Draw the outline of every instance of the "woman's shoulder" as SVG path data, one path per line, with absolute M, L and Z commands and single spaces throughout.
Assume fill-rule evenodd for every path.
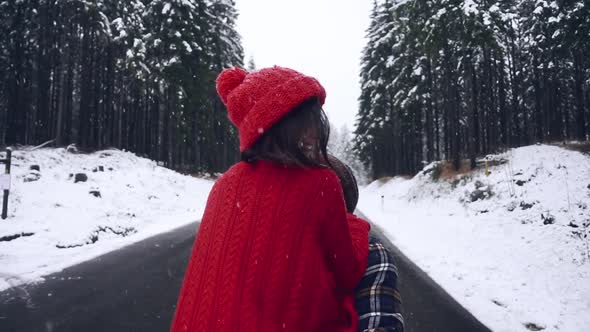
M 326 166 L 308 166 L 304 167 L 298 166 L 282 166 L 275 164 L 276 168 L 281 170 L 294 181 L 298 181 L 305 180 L 313 182 L 323 184 L 325 188 L 325 186 L 331 187 L 340 186 L 339 178 L 334 171 Z
M 323 184 L 324 184 L 329 187 L 338 186 L 340 186 L 339 178 L 338 177 L 334 171 L 330 168 L 326 167 L 319 167 L 311 169 L 313 170 L 313 175 L 317 180 Z
M 309 184 L 310 190 L 317 191 L 322 193 L 331 192 L 336 192 L 341 191 L 341 187 L 339 178 L 334 171 L 329 168 L 325 167 L 312 167 L 314 168 L 309 168 L 302 171 L 302 177 L 299 177 L 299 179 L 294 179 L 294 181 L 298 181 L 302 180 Z
M 335 188 L 340 187 L 339 179 L 335 172 L 330 168 L 326 166 L 313 166 L 315 167 L 297 168 L 298 172 L 305 178 L 312 182 L 319 184 L 323 188 Z
M 225 187 L 225 186 L 238 180 L 241 174 L 246 166 L 243 162 L 239 162 L 233 165 L 220 176 L 216 179 L 213 186 L 213 190 Z
M 220 183 L 233 182 L 246 173 L 259 171 L 271 176 L 272 173 L 283 174 L 295 181 L 300 181 L 306 178 L 307 180 L 319 183 L 324 187 L 336 187 L 340 186 L 339 178 L 333 170 L 327 167 L 304 167 L 286 166 L 270 161 L 263 160 L 252 163 L 242 161 L 235 164 L 228 169 L 223 175 L 219 177 L 216 183 Z

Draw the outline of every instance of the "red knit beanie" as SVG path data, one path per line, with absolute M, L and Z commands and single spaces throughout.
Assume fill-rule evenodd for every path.
M 325 90 L 317 80 L 291 69 L 275 66 L 250 73 L 240 68 L 225 69 L 218 77 L 216 83 L 217 91 L 227 108 L 229 117 L 232 123 L 239 129 L 240 153 L 251 147 L 265 132 L 292 110 L 303 102 L 313 97 L 318 97 L 319 102 L 323 105 L 326 97 Z

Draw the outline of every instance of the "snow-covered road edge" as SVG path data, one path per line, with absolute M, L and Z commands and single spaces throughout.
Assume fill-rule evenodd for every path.
M 9 219 L 0 222 L 0 237 L 17 238 L 0 242 L 0 290 L 23 284 L 42 280 L 42 276 L 50 274 L 160 233 L 185 225 L 201 218 L 213 181 L 183 175 L 159 166 L 153 161 L 120 150 L 107 150 L 89 154 L 68 153 L 65 149 L 40 149 L 35 151 L 17 150 L 13 152 L 13 184 L 9 204 Z M 75 183 L 75 173 L 84 173 L 88 179 L 84 182 Z

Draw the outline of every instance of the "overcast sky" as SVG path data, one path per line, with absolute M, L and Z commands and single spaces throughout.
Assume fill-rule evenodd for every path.
M 289 67 L 317 78 L 328 92 L 324 108 L 331 122 L 339 128 L 345 124 L 352 129 L 358 107 L 360 58 L 365 43 L 364 38 L 369 22 L 369 17 L 372 1 L 368 0 L 235 0 L 239 14 L 237 28 L 242 37 L 247 62 L 252 55 L 258 69 L 275 65 Z

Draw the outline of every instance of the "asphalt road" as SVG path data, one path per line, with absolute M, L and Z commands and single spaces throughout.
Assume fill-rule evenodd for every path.
M 143 332 L 168 331 L 184 273 L 199 223 L 194 223 L 163 234 L 153 237 L 46 277 L 46 282 L 35 285 L 11 289 L 0 293 L 0 332 L 60 332 L 79 331 L 92 332 L 139 331 Z M 397 260 L 400 277 L 400 286 L 406 322 L 406 331 L 419 332 L 442 332 L 446 331 L 461 332 L 489 331 L 399 251 L 374 226 L 373 231 L 389 246 Z

